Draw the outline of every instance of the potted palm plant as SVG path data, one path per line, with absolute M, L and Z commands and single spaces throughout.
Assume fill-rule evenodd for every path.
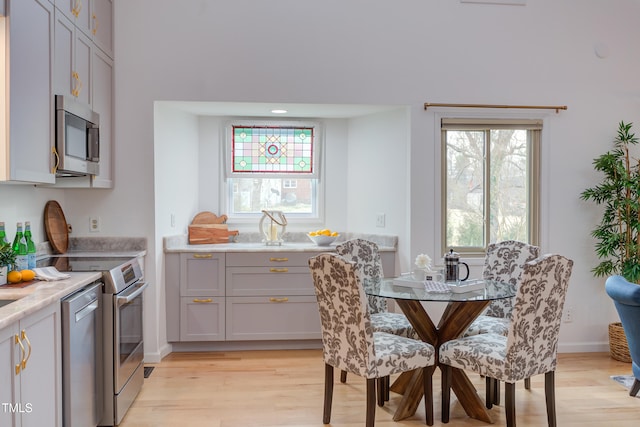
M 593 164 L 595 169 L 605 175 L 600 183 L 583 191 L 580 197 L 586 201 L 592 201 L 604 207 L 601 221 L 590 234 L 597 240 L 595 251 L 601 262 L 592 269 L 595 276 L 621 275 L 631 282 L 640 283 L 640 159 L 633 158 L 630 149 L 639 142 L 632 131 L 632 124 L 620 121 L 613 149 L 594 159 Z M 621 323 L 617 322 L 609 325 L 609 333 L 611 356 L 619 360 L 631 361 L 625 337 Z
M 0 285 L 3 285 L 7 283 L 7 275 L 8 271 L 14 264 L 16 259 L 16 255 L 12 248 L 12 246 L 10 243 L 0 242 Z

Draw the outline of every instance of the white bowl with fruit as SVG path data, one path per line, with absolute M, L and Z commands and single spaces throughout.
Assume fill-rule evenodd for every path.
M 307 234 L 310 240 L 312 240 L 316 245 L 321 246 L 328 246 L 336 240 L 339 235 L 337 232 L 326 229 L 319 230 L 313 231 Z

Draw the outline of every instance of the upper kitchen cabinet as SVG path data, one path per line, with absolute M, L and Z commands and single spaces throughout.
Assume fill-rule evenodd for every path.
M 60 11 L 56 9 L 55 14 L 54 38 L 55 42 L 54 57 L 54 86 L 56 95 L 72 96 L 84 104 L 91 105 L 91 87 L 92 69 L 91 64 L 94 47 L 92 41 L 82 32 Z
M 82 32 L 92 39 L 93 42 L 111 58 L 113 58 L 112 24 L 113 16 L 113 0 L 55 0 L 55 6 Z
M 54 84 L 55 94 L 70 96 L 87 105 L 100 116 L 100 173 L 94 176 L 74 177 L 58 177 L 54 186 L 64 188 L 113 188 L 112 172 L 113 122 L 113 60 L 107 51 L 111 48 L 111 26 L 112 0 L 89 0 L 64 1 L 56 0 L 54 43 Z M 93 26 L 89 37 L 83 28 L 84 18 L 83 11 L 92 10 L 91 16 L 108 16 L 103 19 L 98 18 L 90 20 Z M 109 49 L 101 49 L 104 45 Z
M 54 7 L 48 0 L 6 0 L 5 5 L 5 13 L 0 30 L 5 39 L 0 43 L 0 70 L 7 89 L 0 94 L 0 129 L 4 129 L 4 134 L 0 135 L 0 152 L 4 154 L 0 164 L 0 180 L 36 183 L 55 183 L 55 176 L 51 167 L 54 130 L 54 114 L 52 77 L 53 73 L 53 43 Z

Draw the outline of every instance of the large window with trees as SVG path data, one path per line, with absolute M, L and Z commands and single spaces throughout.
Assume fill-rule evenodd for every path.
M 443 118 L 441 124 L 443 151 L 442 231 L 443 252 L 452 249 L 463 254 L 484 253 L 488 243 L 510 239 L 518 240 L 534 244 L 538 244 L 539 212 L 539 156 L 542 120 L 450 119 Z

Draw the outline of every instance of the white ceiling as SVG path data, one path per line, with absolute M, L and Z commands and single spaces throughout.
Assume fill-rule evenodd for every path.
M 291 118 L 295 117 L 332 118 L 349 118 L 368 115 L 397 109 L 404 107 L 399 105 L 367 105 L 345 104 L 307 104 L 285 103 L 260 103 L 238 102 L 201 102 L 179 101 L 165 101 L 170 106 L 196 115 L 209 116 L 234 116 Z M 283 109 L 289 112 L 285 114 L 275 114 L 270 111 L 275 109 Z

